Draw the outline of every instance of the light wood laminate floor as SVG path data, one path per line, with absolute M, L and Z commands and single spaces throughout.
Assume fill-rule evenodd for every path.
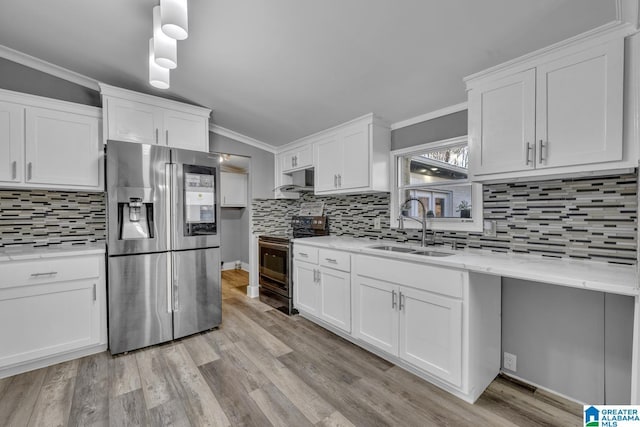
M 517 386 L 501 378 L 496 379 L 475 405 L 468 404 L 298 316 L 288 317 L 255 300 L 245 297 L 247 274 L 238 270 L 223 272 L 223 325 L 218 329 L 167 344 L 144 349 L 114 358 L 106 352 L 0 380 L 0 426 L 150 426 L 312 426 L 568 426 L 581 424 L 580 408 L 574 405 L 563 406 L 541 394 Z

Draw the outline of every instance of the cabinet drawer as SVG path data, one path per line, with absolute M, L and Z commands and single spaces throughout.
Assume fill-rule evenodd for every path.
M 351 271 L 350 254 L 346 252 L 336 251 L 332 250 L 320 249 L 319 252 L 319 264 L 328 267 L 347 272 Z
M 463 286 L 469 273 L 464 271 L 430 265 L 426 265 L 369 256 L 357 256 L 357 275 L 398 284 L 457 298 L 463 298 Z
M 302 246 L 294 245 L 293 254 L 293 259 L 303 261 L 314 264 L 318 264 L 318 248 L 311 247 L 307 246 Z
M 105 262 L 102 256 L 80 256 L 66 258 L 13 261 L 0 263 L 0 288 L 4 288 L 74 280 L 99 277 L 100 273 L 100 262 Z

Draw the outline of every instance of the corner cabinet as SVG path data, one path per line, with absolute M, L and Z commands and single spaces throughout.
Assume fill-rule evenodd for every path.
M 597 36 L 590 36 L 564 43 L 466 79 L 469 104 L 469 138 L 471 169 L 474 179 L 481 181 L 499 179 L 580 173 L 598 170 L 630 168 L 637 162 L 637 150 L 624 136 L 625 39 L 628 29 L 622 28 Z
M 162 98 L 139 93 L 103 84 L 100 85 L 103 102 L 104 118 L 104 141 L 111 140 L 116 140 L 150 144 L 156 144 L 185 149 L 209 152 L 209 137 L 208 122 L 211 110 Z
M 315 162 L 315 193 L 320 195 L 357 193 L 377 191 L 389 191 L 389 179 L 390 128 L 371 114 L 317 135 L 313 142 Z
M 18 373 L 105 350 L 107 346 L 105 267 L 104 253 L 86 255 L 74 253 L 73 255 L 0 262 L 0 322 L 4 325 L 19 325 L 19 327 L 5 327 L 0 329 L 0 378 Z
M 101 109 L 93 107 L 13 92 L 0 90 L 0 186 L 14 188 L 42 188 L 89 191 L 103 191 L 103 153 L 100 132 Z
M 351 333 L 351 279 L 350 275 L 351 265 L 351 257 L 349 253 L 294 244 L 293 254 L 294 262 L 293 284 L 294 288 L 294 306 L 304 316 L 313 318 L 347 333 Z

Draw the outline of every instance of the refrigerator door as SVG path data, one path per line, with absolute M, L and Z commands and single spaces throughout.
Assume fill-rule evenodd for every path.
M 180 251 L 173 252 L 173 289 L 174 303 L 173 307 L 174 339 L 182 337 L 219 326 L 222 320 L 221 303 L 220 248 L 215 248 Z
M 106 183 L 108 211 L 108 252 L 110 256 L 116 255 L 167 251 L 169 247 L 169 206 L 168 187 L 170 182 L 165 171 L 166 165 L 170 163 L 170 149 L 166 147 L 118 141 L 108 141 L 106 151 Z
M 109 285 L 108 289 L 109 307 L 109 344 L 111 353 L 116 354 L 172 340 L 172 320 L 170 291 L 171 287 L 170 275 L 171 267 L 169 261 L 170 253 L 161 253 L 112 257 L 108 258 Z
M 219 156 L 214 154 L 185 150 L 172 149 L 172 162 L 174 166 L 172 201 L 173 210 L 172 221 L 172 250 L 178 250 L 216 247 L 220 246 L 220 228 L 219 219 L 220 215 L 219 198 Z

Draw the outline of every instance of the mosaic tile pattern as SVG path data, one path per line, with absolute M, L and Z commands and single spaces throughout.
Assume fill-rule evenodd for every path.
M 43 246 L 74 245 L 105 241 L 106 220 L 105 197 L 103 193 L 92 193 L 37 190 L 0 190 L 0 248 L 24 245 Z
M 471 248 L 502 252 L 530 253 L 549 257 L 587 259 L 634 265 L 637 258 L 637 173 L 620 176 L 596 177 L 541 181 L 537 182 L 484 185 L 484 218 L 497 222 L 497 237 L 486 237 L 479 233 L 453 232 L 437 232 L 436 241 L 447 242 L 454 240 Z M 419 243 L 421 236 L 419 231 L 397 231 L 389 228 L 389 193 L 322 197 L 306 194 L 299 200 L 253 200 L 253 231 L 265 233 L 287 231 L 291 216 L 295 214 L 303 201 L 325 201 L 325 213 L 329 216 L 330 234 L 374 238 L 402 242 Z M 382 230 L 373 230 L 373 221 L 376 216 L 382 217 Z

